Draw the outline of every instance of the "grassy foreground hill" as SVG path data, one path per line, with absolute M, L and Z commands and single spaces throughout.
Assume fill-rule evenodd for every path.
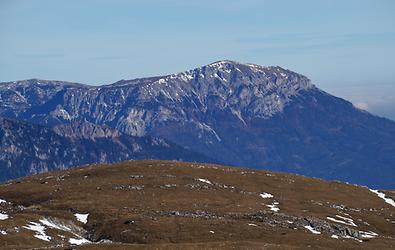
M 364 187 L 288 174 L 207 164 L 166 161 L 131 161 L 110 165 L 97 165 L 42 174 L 13 181 L 0 185 L 0 249 L 232 249 L 395 249 L 395 192 L 370 190 Z

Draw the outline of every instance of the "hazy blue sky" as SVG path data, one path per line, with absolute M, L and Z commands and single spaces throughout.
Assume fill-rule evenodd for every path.
M 197 1 L 177 0 L 105 1 L 7 0 L 0 0 L 0 82 L 32 78 L 67 80 L 97 85 L 111 83 L 117 80 L 179 72 L 222 59 L 227 59 L 264 65 L 278 65 L 308 76 L 319 87 L 331 93 L 349 100 L 377 114 L 395 119 L 395 0 L 352 1 L 338 0 L 285 1 L 277 0 L 223 0 Z

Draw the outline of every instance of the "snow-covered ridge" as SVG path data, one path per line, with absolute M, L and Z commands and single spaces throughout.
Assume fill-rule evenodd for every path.
M 212 142 L 221 141 L 220 136 L 211 125 L 195 117 L 185 121 L 188 113 L 205 113 L 210 109 L 222 110 L 228 112 L 238 120 L 245 125 L 253 118 L 269 118 L 282 111 L 292 99 L 302 91 L 309 90 L 315 88 L 308 78 L 294 72 L 278 67 L 269 66 L 267 67 L 254 64 L 245 64 L 233 61 L 223 60 L 204 66 L 178 73 L 169 75 L 128 80 L 123 80 L 109 85 L 96 87 L 55 81 L 51 86 L 51 81 L 35 80 L 30 80 L 7 84 L 2 86 L 9 88 L 3 98 L 0 92 L 0 104 L 15 107 L 18 113 L 37 105 L 46 103 L 62 91 L 63 102 L 50 110 L 48 116 L 53 119 L 63 122 L 83 121 L 90 120 L 98 124 L 116 124 L 116 129 L 131 135 L 142 136 L 148 133 L 149 128 L 161 123 L 170 121 L 183 122 L 190 122 L 202 131 L 202 139 L 207 133 Z M 158 108 L 152 109 L 145 107 L 152 107 L 152 103 Z M 23 92 L 19 89 L 23 85 Z
M 290 102 L 292 97 L 297 95 L 302 91 L 314 89 L 315 87 L 308 78 L 294 72 L 275 66 L 270 66 L 266 67 L 254 64 L 244 64 L 232 61 L 220 61 L 204 66 L 175 74 L 165 76 L 131 80 L 122 82 L 122 86 L 128 86 L 132 88 L 138 88 L 138 98 L 139 102 L 146 103 L 154 101 L 166 105 L 177 105 L 177 103 L 189 103 L 201 112 L 205 112 L 208 108 L 208 102 L 213 108 L 213 105 L 220 109 L 224 109 L 229 108 L 231 112 L 241 121 L 245 123 L 244 115 L 247 114 L 255 117 L 268 118 L 283 110 L 284 107 Z M 162 111 L 158 119 L 165 120 L 170 120 L 169 114 L 167 110 L 165 115 Z M 214 96 L 220 98 L 216 103 L 210 102 L 210 98 Z M 108 87 L 118 88 L 120 85 L 117 83 Z

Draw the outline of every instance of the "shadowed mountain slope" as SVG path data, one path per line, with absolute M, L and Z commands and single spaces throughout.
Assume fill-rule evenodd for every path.
M 176 160 L 207 161 L 212 162 L 212 160 L 200 154 L 186 150 L 179 146 L 166 140 L 149 136 L 141 137 L 135 137 L 121 134 L 111 129 L 90 124 L 76 124 L 62 125 L 52 129 L 19 121 L 0 118 L 0 181 L 17 178 L 23 176 L 59 169 L 63 169 L 80 165 L 107 162 L 105 163 L 117 162 L 130 159 L 163 159 Z

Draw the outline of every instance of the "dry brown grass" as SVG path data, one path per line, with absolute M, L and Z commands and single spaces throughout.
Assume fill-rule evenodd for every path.
M 12 217 L 0 222 L 0 229 L 4 230 L 25 225 L 29 221 L 37 221 L 41 218 L 57 218 L 63 221 L 70 221 L 85 229 L 92 240 L 110 239 L 114 244 L 95 244 L 80 246 L 81 249 L 308 249 L 395 249 L 395 209 L 367 189 L 362 187 L 293 175 L 205 164 L 164 161 L 131 161 L 123 163 L 88 167 L 42 174 L 11 182 L 0 186 L 0 198 L 12 202 L 13 206 L 9 205 L 1 207 Z M 351 239 L 334 239 L 327 233 L 316 235 L 301 227 L 281 221 L 282 217 L 271 211 L 267 206 L 275 200 L 279 201 L 280 215 L 298 218 L 313 218 L 325 220 L 327 216 L 333 217 L 347 213 L 357 225 L 357 230 L 377 232 L 379 236 L 361 243 Z M 17 232 L 10 232 L 6 235 L 0 235 L 0 247 L 6 249 L 18 249 L 53 246 L 54 242 L 48 243 L 33 237 L 33 232 L 22 229 Z M 90 213 L 87 225 L 77 222 L 72 213 Z M 63 248 L 67 249 L 67 236 L 65 241 L 56 236 L 60 232 L 48 230 L 48 234 L 52 235 L 57 244 L 64 244 Z M 274 194 L 274 199 L 263 199 L 258 195 L 263 192 Z M 257 219 L 251 215 L 261 213 L 265 219 Z M 199 178 L 208 179 L 213 185 L 196 180 Z M 333 205 L 343 205 L 345 209 L 336 209 Z M 394 196 L 394 191 L 387 191 L 387 195 Z M 15 207 L 21 204 L 25 209 Z

